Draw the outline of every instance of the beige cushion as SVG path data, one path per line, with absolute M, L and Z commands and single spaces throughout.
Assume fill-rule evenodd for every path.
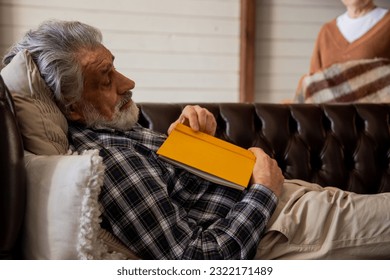
M 102 209 L 98 201 L 98 197 L 103 183 L 104 166 L 97 150 L 89 150 L 80 155 L 53 155 L 49 156 L 35 155 L 27 152 L 25 156 L 25 164 L 27 172 L 27 199 L 23 241 L 24 259 L 41 259 L 45 260 L 52 259 L 132 259 L 136 258 L 115 236 L 101 229 L 100 225 Z
M 36 65 L 27 51 L 20 51 L 6 67 L 2 69 L 1 74 L 5 82 L 13 97 L 15 105 L 19 125 L 23 138 L 24 148 L 29 151 L 36 154 L 46 155 L 65 154 L 68 148 L 67 132 L 68 128 L 66 119 L 54 102 L 52 93 L 43 80 Z

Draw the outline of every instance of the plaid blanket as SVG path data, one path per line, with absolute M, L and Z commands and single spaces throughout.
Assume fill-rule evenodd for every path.
M 335 64 L 324 70 L 311 75 L 307 75 L 302 78 L 298 87 L 294 101 L 300 103 L 331 103 L 342 102 L 379 103 L 390 102 L 390 59 L 375 58 L 377 59 L 372 59 L 354 60 L 343 63 Z

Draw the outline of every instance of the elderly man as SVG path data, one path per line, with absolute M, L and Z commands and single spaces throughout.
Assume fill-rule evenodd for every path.
M 274 258 L 287 256 L 313 258 L 354 255 L 361 257 L 382 257 L 389 253 L 390 228 L 373 234 L 362 230 L 368 222 L 377 223 L 379 228 L 390 212 L 390 195 L 360 196 L 336 190 L 325 190 L 316 185 L 308 189 L 290 185 L 287 191 L 282 190 L 284 179 L 277 163 L 258 148 L 250 148 L 256 158 L 250 185 L 244 192 L 209 182 L 159 159 L 155 152 L 167 137 L 137 125 L 138 109 L 131 96 L 135 83 L 117 71 L 114 66 L 114 56 L 102 43 L 101 33 L 93 27 L 77 22 L 48 21 L 30 32 L 10 50 L 3 60 L 5 64 L 9 63 L 15 54 L 24 49 L 28 50 L 39 68 L 43 78 L 52 91 L 59 106 L 69 121 L 70 140 L 75 150 L 98 149 L 106 167 L 104 183 L 100 197 L 100 201 L 104 209 L 102 226 L 115 234 L 121 241 L 142 258 L 151 259 L 244 259 L 253 258 L 257 252 L 259 257 Z M 216 122 L 212 114 L 199 106 L 186 106 L 178 120 L 171 125 L 168 134 L 177 123 L 185 123 L 193 129 L 214 135 Z M 348 205 L 358 204 L 356 215 L 364 218 L 351 221 L 353 226 L 341 230 L 328 225 L 324 220 L 329 213 L 339 212 L 340 217 L 349 217 L 350 212 L 339 205 L 340 201 Z M 361 205 L 380 202 L 386 206 L 370 213 Z M 329 209 L 327 212 L 305 211 L 311 207 Z M 367 246 L 369 254 L 358 249 L 359 246 Z M 301 244 L 292 244 L 298 235 Z M 323 240 L 318 240 L 318 234 L 328 237 Z M 383 248 L 373 254 L 371 248 Z M 318 205 L 317 198 L 322 199 L 323 205 Z M 317 244 L 305 244 L 315 239 Z M 283 225 L 275 230 L 272 225 Z M 332 255 L 332 252 L 343 252 L 339 255 Z M 305 200 L 305 194 L 309 194 L 309 198 Z M 364 233 L 356 235 L 361 229 Z M 325 199 L 332 196 L 333 200 Z

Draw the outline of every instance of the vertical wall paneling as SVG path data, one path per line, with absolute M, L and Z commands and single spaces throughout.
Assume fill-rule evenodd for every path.
M 240 30 L 241 34 L 240 45 L 240 102 L 254 102 L 254 87 L 255 49 L 255 43 L 256 11 L 256 0 L 241 0 L 241 11 Z

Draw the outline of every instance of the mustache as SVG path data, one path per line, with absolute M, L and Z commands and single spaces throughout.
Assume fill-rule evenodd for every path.
M 116 106 L 116 108 L 120 108 L 127 103 L 132 100 L 132 95 L 133 95 L 132 91 L 128 90 L 130 91 L 127 91 L 127 92 L 123 94 L 122 98 Z

